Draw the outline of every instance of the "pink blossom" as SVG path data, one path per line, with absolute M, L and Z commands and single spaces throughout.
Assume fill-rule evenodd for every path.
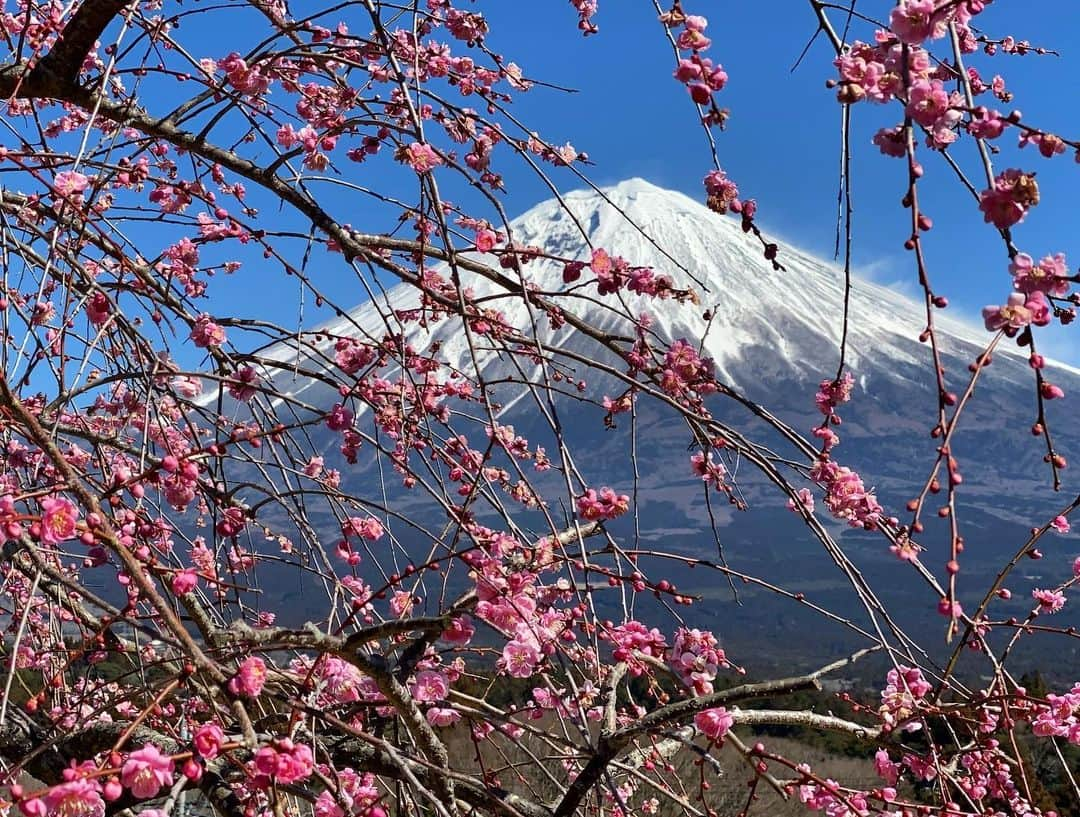
M 809 488 L 802 488 L 797 491 L 798 501 L 798 506 L 794 499 L 789 498 L 786 504 L 788 509 L 794 512 L 801 508 L 810 513 L 814 512 L 815 504 L 814 496 Z
M 723 170 L 713 170 L 704 177 L 704 185 L 708 198 L 708 206 L 716 212 L 723 213 L 727 212 L 738 198 L 738 189 L 734 182 L 728 178 Z
M 314 769 L 314 759 L 310 748 L 305 744 L 294 744 L 292 740 L 285 738 L 276 741 L 272 744 L 261 747 L 255 754 L 254 765 L 256 770 L 279 783 L 288 784 L 304 780 L 311 776 Z
M 416 678 L 411 686 L 411 692 L 415 701 L 422 703 L 433 703 L 445 699 L 449 691 L 449 684 L 446 677 L 443 673 L 427 670 L 417 672 Z
M 197 347 L 202 348 L 216 347 L 225 343 L 226 337 L 225 331 L 220 325 L 216 324 L 208 314 L 200 315 L 190 333 L 190 337 Z
M 202 394 L 203 388 L 202 380 L 194 376 L 177 376 L 172 379 L 170 384 L 179 394 L 188 399 L 192 399 Z
M 1051 521 L 1050 525 L 1057 533 L 1066 534 L 1070 532 L 1071 526 L 1067 518 L 1062 515 L 1058 515 Z
M 658 659 L 664 658 L 667 646 L 665 637 L 656 627 L 650 628 L 635 619 L 614 627 L 608 636 L 615 646 L 612 657 L 617 661 L 626 663 L 632 675 L 642 675 L 647 669 L 647 665 L 637 656 L 647 656 Z
M 1066 598 L 1063 592 L 1043 589 L 1035 589 L 1032 593 L 1033 598 L 1038 602 L 1039 606 L 1038 612 L 1051 614 L 1059 612 L 1064 606 L 1066 602 Z
M 162 787 L 172 786 L 174 763 L 171 757 L 162 754 L 153 744 L 149 744 L 129 754 L 121 769 L 121 783 L 137 799 L 148 799 L 156 796 Z
M 906 130 L 901 126 L 891 128 L 883 128 L 877 131 L 873 138 L 873 144 L 877 146 L 884 155 L 897 158 L 906 156 L 907 146 Z
M 898 780 L 901 767 L 898 763 L 892 762 L 886 749 L 879 749 L 875 755 L 875 760 L 874 764 L 876 773 L 890 786 L 895 786 Z
M 695 725 L 700 732 L 712 741 L 717 742 L 721 741 L 735 723 L 733 717 L 723 706 L 704 710 L 695 716 Z
M 726 656 L 712 632 L 695 629 L 680 628 L 676 633 L 674 642 L 668 660 L 669 664 L 687 686 L 691 687 L 696 695 L 708 694 L 713 691 L 713 682 L 720 667 L 729 665 Z
M 461 715 L 457 711 L 450 708 L 440 707 L 430 707 L 426 713 L 426 718 L 431 725 L 438 727 L 447 727 L 452 725 L 461 719 Z
M 259 696 L 266 680 L 267 671 L 265 662 L 260 657 L 251 656 L 241 663 L 237 673 L 228 683 L 229 690 L 233 695 L 253 698 Z
M 335 431 L 344 431 L 351 428 L 354 417 L 353 412 L 339 403 L 334 405 L 327 417 L 326 424 L 329 429 Z
M 418 173 L 425 173 L 443 164 L 443 161 L 433 147 L 427 143 L 413 142 L 404 149 L 401 159 L 406 162 Z
M 915 121 L 926 127 L 932 127 L 949 109 L 949 95 L 941 80 L 919 80 L 912 85 L 906 110 Z
M 187 569 L 174 574 L 171 581 L 171 588 L 173 593 L 178 596 L 183 596 L 193 591 L 198 583 L 198 573 L 193 569 Z
M 980 194 L 980 209 L 984 214 L 984 220 L 1003 230 L 1022 221 L 1028 210 L 1039 203 L 1039 190 L 1033 174 L 1025 173 L 1017 169 L 1007 169 L 996 177 L 993 186 Z
M 854 387 L 854 376 L 849 372 L 845 372 L 842 376 L 835 380 L 821 380 L 818 391 L 815 395 L 815 404 L 820 412 L 827 417 L 833 415 L 837 407 L 849 401 Z
M 101 788 L 97 781 L 83 777 L 75 777 L 49 789 L 41 799 L 35 799 L 36 803 L 29 801 L 20 804 L 26 817 L 45 817 L 46 812 L 49 816 L 66 817 L 104 817 L 106 805 L 101 795 Z M 43 808 L 39 813 L 35 807 L 38 803 Z
M 914 45 L 918 45 L 931 36 L 934 28 L 935 0 L 902 0 L 892 11 L 890 15 L 890 27 L 892 31 L 900 41 Z
M 350 517 L 343 522 L 341 527 L 343 536 L 354 536 L 369 541 L 376 541 L 384 535 L 384 527 L 380 520 L 370 516 L 368 517 Z
M 77 532 L 78 511 L 74 503 L 64 497 L 45 497 L 40 503 L 42 512 L 40 540 L 43 544 L 52 546 L 64 541 L 74 538 Z
M 227 391 L 232 398 L 242 401 L 247 401 L 256 395 L 259 378 L 253 366 L 242 366 L 231 378 L 226 381 Z
M 498 663 L 500 669 L 512 677 L 521 678 L 528 678 L 535 672 L 541 659 L 541 654 L 535 646 L 518 640 L 512 640 L 505 645 Z
M 472 639 L 475 632 L 475 627 L 472 622 L 471 618 L 467 615 L 463 615 L 452 619 L 447 627 L 442 633 L 440 637 L 441 640 L 452 645 L 461 646 L 467 645 Z
M 1009 122 L 997 111 L 991 111 L 981 107 L 967 124 L 967 130 L 973 137 L 984 139 L 994 139 L 999 137 Z
M 202 758 L 209 760 L 217 757 L 224 742 L 224 732 L 217 723 L 211 722 L 202 725 L 196 730 L 193 740 L 194 747 Z
M 103 324 L 108 320 L 112 313 L 112 308 L 108 298 L 103 292 L 95 292 L 88 301 L 86 307 L 86 314 L 89 321 L 95 326 L 99 326 Z
M 1019 147 L 1025 147 L 1029 144 L 1036 145 L 1041 155 L 1048 158 L 1065 153 L 1067 148 L 1066 143 L 1059 137 L 1053 134 L 1024 132 L 1019 139 Z
M 1001 306 L 986 306 L 982 311 L 985 327 L 991 331 L 1005 330 L 1007 334 L 1013 334 L 1031 322 L 1032 316 L 1030 311 L 1025 305 L 1027 300 L 1023 293 L 1014 292 L 1009 295 L 1006 303 Z
M 576 503 L 578 511 L 585 520 L 608 520 L 616 518 L 626 512 L 629 507 L 629 497 L 625 495 L 618 495 L 609 487 L 604 487 L 598 492 L 594 489 L 589 489 L 581 496 L 577 498 Z
M 1060 253 L 1053 256 L 1046 256 L 1036 264 L 1031 256 L 1025 253 L 1018 253 L 1012 260 L 1009 269 L 1013 276 L 1016 289 L 1025 293 L 1041 292 L 1056 297 L 1065 297 L 1070 289 L 1069 273 L 1064 254 Z
M 335 361 L 345 374 L 353 375 L 373 362 L 376 356 L 373 350 L 351 338 L 339 338 L 335 343 Z
M 78 171 L 64 171 L 57 174 L 54 180 L 54 189 L 61 196 L 66 198 L 80 195 L 87 189 L 89 182 L 88 177 Z

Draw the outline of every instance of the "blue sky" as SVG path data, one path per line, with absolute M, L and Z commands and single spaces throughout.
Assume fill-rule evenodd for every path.
M 492 3 L 490 46 L 519 62 L 530 76 L 581 90 L 572 96 L 537 88 L 514 103 L 517 114 L 543 125 L 549 139 L 568 138 L 596 163 L 589 174 L 600 185 L 636 175 L 701 198 L 701 177 L 708 168 L 709 153 L 688 101 L 671 76 L 672 58 L 649 2 L 602 1 L 598 35 L 585 39 L 566 36 L 567 16 L 558 14 L 559 3 Z M 740 3 L 700 0 L 684 6 L 709 18 L 713 57 L 723 64 L 731 77 L 719 100 L 732 111 L 726 132 L 716 134 L 721 162 L 745 194 L 759 200 L 761 225 L 777 236 L 826 257 L 832 257 L 841 109 L 823 83 L 834 74 L 831 47 L 821 36 L 795 72 L 790 71 L 816 25 L 809 3 L 793 0 L 770 3 Z M 1080 19 L 1074 0 L 1048 0 L 1035 5 L 999 0 L 977 19 L 988 36 L 1012 35 L 1061 52 L 1061 57 L 969 55 L 968 62 L 987 76 L 1004 74 L 1026 121 L 1074 138 L 1080 135 Z M 1004 298 L 1009 288 L 1008 262 L 1001 239 L 984 223 L 973 199 L 961 189 L 942 160 L 924 151 L 925 176 L 920 199 L 936 224 L 926 240 L 931 278 L 957 311 L 974 322 L 985 303 Z M 898 108 L 860 104 L 853 109 L 856 263 L 869 277 L 914 293 L 916 282 L 913 260 L 901 246 L 908 235 L 909 213 L 898 205 L 906 185 L 903 162 L 883 156 L 868 142 L 877 128 L 899 122 Z M 999 170 L 1012 166 L 1038 171 L 1043 201 L 1014 232 L 1019 247 L 1035 256 L 1064 250 L 1074 270 L 1080 263 L 1075 197 L 1080 170 L 1069 154 L 1049 161 L 1032 149 L 1017 150 L 1015 133 L 1005 134 L 995 165 Z M 539 184 L 524 176 L 510 179 L 511 213 L 547 196 Z M 1059 358 L 1080 365 L 1071 331 L 1054 331 L 1042 344 Z M 971 144 L 960 144 L 955 155 L 977 180 Z M 892 2 L 860 2 L 861 12 L 885 14 Z M 503 35 L 514 30 L 528 30 L 528 37 Z M 869 27 L 855 30 L 867 38 Z
M 649 0 L 600 0 L 599 34 L 584 39 L 576 30 L 576 15 L 567 0 L 528 3 L 499 0 L 479 5 L 492 26 L 486 45 L 521 65 L 530 78 L 577 89 L 574 94 L 541 87 L 515 97 L 512 114 L 555 144 L 569 141 L 593 160 L 586 173 L 601 186 L 636 176 L 702 199 L 701 178 L 712 165 L 707 145 L 684 89 L 672 79 L 673 57 Z M 816 40 L 797 71 L 790 70 L 816 27 L 809 3 L 799 0 L 751 3 L 693 0 L 684 7 L 710 18 L 711 56 L 723 64 L 731 77 L 719 101 L 732 112 L 726 131 L 716 133 L 721 163 L 746 196 L 758 199 L 760 224 L 770 235 L 830 258 L 834 240 L 841 109 L 824 83 L 835 74 L 832 50 L 823 37 Z M 1027 122 L 1074 138 L 1080 136 L 1080 17 L 1074 0 L 1043 0 L 1036 7 L 1013 0 L 997 0 L 977 21 L 989 36 L 1012 35 L 1061 52 L 1061 57 L 969 55 L 968 62 L 987 76 L 1004 73 Z M 920 200 L 936 226 L 925 238 L 929 270 L 937 291 L 951 298 L 950 314 L 976 322 L 983 305 L 1004 299 L 1009 290 L 1008 260 L 999 237 L 983 222 L 974 200 L 959 186 L 943 161 L 924 150 Z M 903 161 L 881 156 L 869 140 L 877 128 L 900 121 L 899 108 L 863 104 L 853 108 L 855 264 L 866 276 L 913 294 L 917 290 L 913 258 L 901 247 L 909 233 L 909 213 L 898 205 L 907 184 Z M 1064 251 L 1074 270 L 1080 263 L 1075 197 L 1080 169 L 1069 154 L 1049 161 L 1032 149 L 1017 150 L 1015 133 L 1006 132 L 995 167 L 1038 170 L 1043 201 L 1014 232 L 1019 247 L 1035 256 Z M 253 286 L 260 273 L 256 263 L 232 280 L 218 278 L 213 287 L 224 304 L 237 296 L 289 324 L 298 321 L 290 294 Z M 503 154 L 497 169 L 506 177 L 505 209 L 513 217 L 551 195 L 530 169 Z M 222 16 L 186 22 L 185 40 L 196 34 L 200 56 L 218 56 L 255 45 L 221 35 L 245 29 Z M 365 230 L 388 229 L 395 215 L 375 209 L 365 198 L 326 187 L 332 213 L 347 212 L 352 225 Z M 346 167 L 354 181 L 414 198 L 416 182 L 389 161 Z M 1080 366 L 1080 347 L 1072 341 L 1072 330 L 1042 330 L 1041 351 Z M 331 274 L 325 286 L 342 307 L 350 307 L 365 297 L 348 275 Z M 963 141 L 954 154 L 980 187 L 981 170 L 974 162 L 974 146 Z M 582 186 L 568 170 L 547 168 L 562 191 Z M 893 3 L 882 0 L 861 0 L 862 13 L 885 14 Z M 259 216 L 288 221 L 291 217 L 274 206 Z M 439 179 L 452 198 L 461 193 L 444 172 Z M 304 322 L 311 326 L 322 318 L 308 305 Z M 865 25 L 856 31 L 865 39 L 872 33 Z

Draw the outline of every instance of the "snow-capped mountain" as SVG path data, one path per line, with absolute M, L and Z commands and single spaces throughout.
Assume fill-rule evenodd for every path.
M 600 191 L 578 191 L 538 205 L 511 223 L 513 240 L 561 257 L 586 259 L 599 246 L 637 266 L 651 267 L 699 295 L 698 305 L 626 296 L 631 313 L 649 312 L 654 334 L 669 341 L 684 338 L 714 360 L 718 377 L 805 434 L 820 420 L 812 401 L 818 382 L 835 374 L 839 351 L 844 280 L 838 267 L 781 243 L 782 271 L 774 271 L 757 239 L 742 232 L 737 220 L 717 215 L 687 196 L 634 179 Z M 553 400 L 566 434 L 579 453 L 578 466 L 589 480 L 630 492 L 632 445 L 638 458 L 638 529 L 625 534 L 697 555 L 715 554 L 719 543 L 733 567 L 790 584 L 825 603 L 847 592 L 793 515 L 736 461 L 727 464 L 752 505 L 746 514 L 704 503 L 700 481 L 689 471 L 688 430 L 661 407 L 642 405 L 634 427 L 622 420 L 614 431 L 603 428 L 603 411 L 569 396 Z M 852 289 L 847 364 L 858 384 L 851 403 L 845 406 L 837 459 L 859 470 L 889 511 L 903 517 L 903 506 L 926 479 L 937 443 L 928 435 L 938 408 L 928 346 L 918 340 L 926 321 L 923 304 L 885 287 L 857 278 Z M 1066 470 L 1065 492 L 1053 495 L 1043 441 L 1029 433 L 1035 412 L 1031 372 L 1024 356 L 1003 346 L 982 377 L 952 447 L 966 478 L 960 494 L 960 514 L 969 538 L 963 576 L 976 591 L 1039 516 L 1056 510 L 1074 483 Z M 461 322 L 450 319 L 426 327 L 405 324 L 405 341 L 417 350 L 438 348 L 440 357 L 463 371 L 477 371 L 495 388 L 500 420 L 537 443 L 553 445 L 525 383 L 538 377 L 539 367 L 479 348 L 475 367 Z M 329 340 L 316 353 L 280 346 L 271 356 L 302 371 L 333 365 L 332 338 L 348 336 L 377 340 L 394 330 L 392 315 L 418 307 L 418 290 L 401 284 L 323 328 Z M 950 390 L 963 391 L 970 364 L 989 341 L 989 333 L 938 314 L 935 318 Z M 576 378 L 580 360 L 622 364 L 590 338 L 569 325 L 552 330 L 544 319 L 537 333 Z M 535 316 L 523 299 L 478 276 L 466 277 L 474 301 L 501 312 L 509 324 L 531 335 Z M 878 538 L 837 529 L 870 577 L 891 577 L 902 570 Z M 308 404 L 326 408 L 341 399 L 330 386 L 303 376 L 278 374 L 275 387 Z M 566 302 L 592 325 L 613 334 L 633 336 L 632 327 L 591 290 L 591 299 Z M 718 397 L 711 410 L 754 440 L 780 445 L 744 407 Z M 545 293 L 565 292 L 562 264 L 537 259 L 524 268 L 528 284 Z M 946 560 L 945 528 L 933 518 L 924 537 L 928 565 L 937 571 Z M 1066 424 L 1069 407 L 1051 416 L 1058 450 L 1068 456 L 1080 452 L 1080 435 Z M 731 601 L 715 576 L 686 574 L 683 585 L 722 606 Z M 1046 375 L 1074 399 L 1080 399 L 1080 371 L 1050 364 Z M 585 393 L 597 399 L 618 384 L 602 376 L 589 378 Z M 746 632 L 786 626 L 783 613 L 757 621 Z M 340 435 L 325 433 L 327 464 L 333 466 Z M 349 474 L 361 492 L 374 466 Z M 903 582 L 888 578 L 888 590 L 905 593 Z M 717 520 L 718 537 L 711 532 L 710 515 Z

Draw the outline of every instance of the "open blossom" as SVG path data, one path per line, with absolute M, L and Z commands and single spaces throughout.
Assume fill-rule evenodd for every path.
M 100 786 L 96 780 L 79 777 L 74 778 L 51 788 L 44 795 L 41 799 L 28 800 L 21 804 L 23 812 L 30 817 L 42 817 L 56 815 L 60 817 L 104 817 L 106 805 L 102 797 Z M 34 814 L 35 808 L 41 811 L 40 815 Z
M 1064 254 L 1060 253 L 1053 256 L 1046 256 L 1036 263 L 1032 257 L 1026 253 L 1018 253 L 1012 260 L 1009 269 L 1013 277 L 1016 289 L 1024 293 L 1040 292 L 1057 297 L 1065 297 L 1070 289 L 1069 272 Z
M 78 512 L 76 506 L 68 499 L 61 497 L 47 497 L 41 501 L 41 542 L 46 545 L 55 545 L 67 540 L 74 538 L 77 532 Z
M 150 744 L 129 754 L 121 769 L 121 783 L 137 799 L 148 799 L 156 796 L 161 789 L 172 785 L 174 764 L 170 757 L 161 753 L 156 746 Z
M 994 186 L 980 193 L 980 209 L 984 214 L 984 220 L 1002 230 L 1022 221 L 1030 208 L 1038 204 L 1040 199 L 1039 190 L 1033 174 L 1010 168 L 995 177 Z
M 713 170 L 704 177 L 704 185 L 707 195 L 707 203 L 709 208 L 720 213 L 726 213 L 738 199 L 738 189 L 735 183 L 727 177 L 723 170 Z
M 899 764 L 892 761 L 889 756 L 888 752 L 884 749 L 880 749 L 876 752 L 874 764 L 876 773 L 890 786 L 895 786 L 898 780 L 901 768 Z
M 458 646 L 463 646 L 468 644 L 472 639 L 475 633 L 475 626 L 468 615 L 462 615 L 451 620 L 444 631 L 440 634 L 440 640 Z
M 441 727 L 447 727 L 452 725 L 461 719 L 461 715 L 454 709 L 443 707 L 430 707 L 426 713 L 426 718 L 432 726 Z
M 255 396 L 259 380 L 256 370 L 251 366 L 243 366 L 226 382 L 228 395 L 237 400 L 246 401 Z
M 807 488 L 802 488 L 797 491 L 798 501 L 798 506 L 793 498 L 789 498 L 786 504 L 788 509 L 794 512 L 800 507 L 809 513 L 813 513 L 815 506 L 815 501 L 812 492 Z
M 209 760 L 217 757 L 224 742 L 224 732 L 218 724 L 212 722 L 201 725 L 194 734 L 193 743 L 196 750 L 202 758 Z
M 353 412 L 339 403 L 334 405 L 327 417 L 326 422 L 327 427 L 333 431 L 344 431 L 352 427 L 354 416 Z
M 668 660 L 669 664 L 687 686 L 691 687 L 696 696 L 713 692 L 713 682 L 720 667 L 729 665 L 725 652 L 711 632 L 694 629 L 680 628 L 676 633 L 674 642 Z
M 1033 598 L 1038 602 L 1039 606 L 1038 612 L 1051 614 L 1059 612 L 1064 606 L 1066 602 L 1066 597 L 1062 592 L 1058 591 L 1042 589 L 1035 589 L 1032 593 Z
M 906 109 L 908 114 L 917 122 L 926 127 L 932 127 L 949 110 L 949 94 L 941 80 L 919 80 L 912 85 L 909 94 L 909 101 Z
M 884 155 L 900 159 L 906 155 L 907 147 L 906 130 L 901 126 L 896 126 L 892 128 L 882 128 L 873 136 L 872 143 L 877 146 Z
M 400 158 L 407 163 L 418 173 L 427 172 L 443 164 L 443 161 L 433 147 L 426 143 L 414 142 L 405 147 Z
M 182 596 L 193 591 L 198 583 L 198 573 L 193 569 L 187 569 L 174 574 L 171 581 L 171 588 L 173 593 L 178 596 Z
M 88 178 L 82 173 L 75 171 L 64 171 L 57 174 L 54 180 L 54 188 L 59 195 L 63 197 L 68 197 L 80 195 L 85 191 L 89 183 Z
M 251 656 L 241 664 L 236 674 L 228 683 L 229 691 L 234 695 L 254 698 L 260 694 L 266 679 L 267 672 L 265 662 L 257 656 Z
M 903 0 L 892 11 L 890 17 L 890 27 L 892 31 L 902 42 L 914 45 L 919 44 L 930 37 L 933 32 L 936 0 Z
M 449 692 L 449 684 L 446 677 L 443 673 L 427 670 L 417 672 L 416 678 L 411 686 L 411 692 L 415 701 L 422 703 L 433 703 L 445 699 Z
M 200 315 L 191 331 L 190 337 L 197 347 L 202 348 L 216 347 L 225 343 L 226 337 L 225 330 L 208 315 Z
M 1070 532 L 1071 526 L 1067 518 L 1062 515 L 1058 515 L 1051 521 L 1050 525 L 1057 533 L 1066 534 Z
M 972 136 L 982 139 L 994 139 L 1000 136 L 1008 124 L 1007 120 L 997 111 L 991 111 L 984 108 L 979 108 L 967 124 L 967 130 Z
M 534 674 L 540 662 L 542 656 L 536 646 L 515 639 L 505 645 L 498 663 L 499 668 L 512 677 L 521 678 L 527 678 Z
M 824 502 L 829 511 L 838 519 L 846 520 L 852 527 L 859 527 L 869 530 L 874 530 L 882 519 L 883 511 L 873 491 L 866 488 L 860 475 L 830 459 L 816 463 L 810 473 L 811 478 L 823 484 L 826 488 Z
M 1005 304 L 1000 306 L 990 305 L 983 308 L 982 313 L 986 328 L 991 331 L 1003 330 L 1008 334 L 1012 335 L 1032 322 L 1032 313 L 1026 306 L 1027 299 L 1023 293 L 1013 292 L 1009 296 Z
M 341 527 L 343 536 L 354 536 L 370 541 L 379 540 L 384 534 L 384 526 L 376 517 L 350 517 L 343 522 Z
M 837 407 L 849 401 L 854 387 L 854 376 L 849 372 L 845 372 L 842 376 L 835 380 L 821 380 L 819 389 L 815 396 L 815 403 L 819 411 L 827 417 L 833 415 Z
M 287 738 L 274 741 L 272 745 L 262 746 L 255 754 L 254 763 L 255 769 L 261 774 L 274 779 L 278 783 L 288 784 L 304 780 L 311 776 L 314 769 L 314 759 L 311 749 L 305 744 L 294 744 L 292 740 Z
M 695 725 L 700 732 L 711 740 L 718 742 L 722 740 L 734 724 L 733 716 L 723 707 L 706 709 L 695 716 Z
M 203 388 L 202 380 L 197 376 L 176 376 L 171 381 L 171 386 L 180 394 L 185 398 L 192 399 L 202 394 Z
M 609 487 L 604 487 L 598 492 L 594 489 L 588 489 L 582 496 L 578 497 L 576 502 L 578 511 L 585 520 L 609 520 L 621 515 L 629 509 L 629 497 L 625 495 L 618 495 Z

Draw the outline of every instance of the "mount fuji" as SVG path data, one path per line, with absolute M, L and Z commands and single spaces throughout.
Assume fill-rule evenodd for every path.
M 579 191 L 539 204 L 511 223 L 514 241 L 560 257 L 588 259 L 589 247 L 602 247 L 637 266 L 649 266 L 699 295 L 699 305 L 626 296 L 630 314 L 648 311 L 656 335 L 669 341 L 684 338 L 714 360 L 717 377 L 805 435 L 821 420 L 812 400 L 818 383 L 837 372 L 845 276 L 836 266 L 783 244 L 779 252 L 784 271 L 774 271 L 756 238 L 682 194 L 635 179 L 598 191 Z M 637 457 L 636 522 L 619 530 L 645 550 L 662 543 L 665 550 L 716 560 L 718 546 L 732 569 L 760 576 L 852 617 L 848 588 L 794 515 L 745 464 L 727 463 L 750 507 L 744 513 L 715 500 L 707 507 L 699 479 L 688 469 L 690 434 L 664 406 L 642 404 L 633 424 L 620 415 L 615 429 L 604 429 L 602 410 L 569 393 L 551 399 L 572 450 L 588 453 L 577 465 L 590 482 L 631 493 L 631 450 Z M 845 407 L 836 459 L 861 473 L 888 512 L 905 519 L 904 504 L 919 491 L 933 462 L 936 442 L 927 433 L 936 420 L 937 400 L 929 347 L 918 340 L 926 321 L 924 305 L 894 290 L 856 277 L 852 285 L 847 364 L 858 385 Z M 1069 470 L 1063 471 L 1064 492 L 1053 494 L 1043 440 L 1028 433 L 1035 416 L 1032 374 L 1024 356 L 1002 344 L 980 380 L 951 445 L 965 476 L 957 509 L 966 538 L 961 590 L 981 591 L 1024 539 L 1030 526 L 1052 516 L 1077 491 Z M 413 322 L 404 326 L 404 341 L 417 350 L 438 348 L 440 358 L 463 371 L 477 372 L 491 385 L 501 423 L 552 450 L 555 444 L 527 384 L 539 378 L 539 368 L 488 350 L 471 350 L 460 320 L 448 319 L 424 328 Z M 748 585 L 736 598 L 717 573 L 673 567 L 683 591 L 703 597 L 690 614 L 741 622 L 727 638 L 731 645 L 806 629 L 839 654 L 850 646 L 848 635 L 793 607 L 748 603 L 767 594 Z M 835 536 L 885 600 L 901 602 L 920 592 L 920 609 L 933 606 L 922 587 L 878 537 L 836 526 Z M 326 383 L 292 373 L 333 365 L 333 342 L 324 340 L 318 348 L 281 345 L 265 355 L 282 363 L 273 388 L 309 405 L 327 409 L 341 397 Z M 324 338 L 355 336 L 377 341 L 388 332 L 387 316 L 418 308 L 419 291 L 402 283 L 321 328 Z M 963 391 L 969 366 L 990 339 L 989 333 L 939 314 L 934 317 L 949 389 Z M 1058 582 L 1078 549 L 1071 539 L 1057 539 L 1048 546 L 1047 564 L 1017 571 L 1013 603 L 994 612 L 1022 617 L 1030 607 L 1030 588 Z M 572 325 L 550 330 L 535 330 L 574 381 L 576 361 L 601 361 L 623 369 L 624 364 Z M 1080 432 L 1068 425 L 1069 399 L 1080 399 L 1080 370 L 1049 363 L 1045 374 L 1070 396 L 1050 419 L 1057 449 L 1068 457 L 1080 451 Z M 468 276 L 473 299 L 502 312 L 507 323 L 528 333 L 535 317 L 521 297 L 480 276 Z M 741 405 L 717 396 L 709 404 L 716 417 L 787 457 L 783 441 L 762 431 L 761 423 Z M 591 324 L 614 335 L 633 336 L 631 323 L 596 298 L 574 300 L 574 310 Z M 942 576 L 948 553 L 947 525 L 931 511 L 922 541 L 926 565 Z M 523 267 L 528 283 L 545 292 L 563 292 L 562 264 L 540 259 Z M 348 492 L 371 493 L 377 466 L 363 463 L 344 471 Z M 338 467 L 340 436 L 322 429 L 312 432 L 330 467 Z M 587 379 L 585 394 L 594 399 L 626 389 L 603 376 Z M 776 649 L 778 663 L 802 658 L 796 641 Z M 940 637 L 942 621 L 929 614 L 924 628 Z M 1063 660 L 1080 665 L 1080 651 L 1069 643 Z M 372 429 L 372 419 L 360 412 L 356 424 Z

